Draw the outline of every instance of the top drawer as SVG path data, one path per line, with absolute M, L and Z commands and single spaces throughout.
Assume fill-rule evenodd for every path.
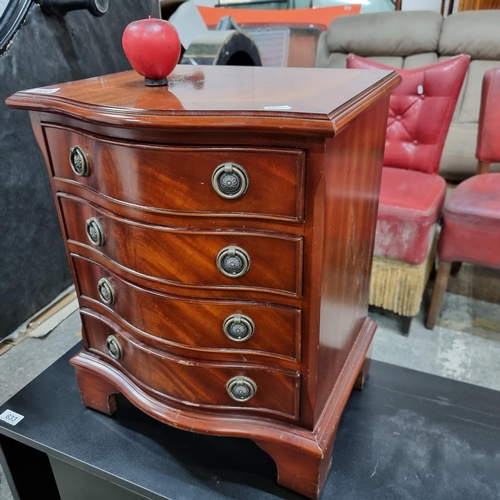
M 111 198 L 148 209 L 199 216 L 250 217 L 301 222 L 303 218 L 304 165 L 305 155 L 303 150 L 248 147 L 199 147 L 183 146 L 167 147 L 113 142 L 73 131 L 47 126 L 44 130 L 50 152 L 52 172 L 54 176 L 76 181 Z M 240 182 L 245 184 L 245 173 L 248 180 L 247 192 L 237 198 L 227 198 L 217 193 L 213 185 L 218 180 L 213 180 L 213 172 L 222 164 L 235 164 L 243 168 L 244 174 L 239 168 L 220 173 L 219 182 L 229 182 L 229 187 L 221 186 L 231 197 Z M 77 175 L 70 165 L 70 149 L 78 145 L 84 153 L 88 163 L 88 172 L 86 176 Z

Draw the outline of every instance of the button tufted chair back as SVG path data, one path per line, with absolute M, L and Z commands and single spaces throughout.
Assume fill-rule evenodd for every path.
M 476 153 L 476 157 L 479 161 L 487 164 L 500 161 L 500 136 L 499 132 L 500 128 L 500 67 L 486 71 L 483 81 L 482 97 L 480 113 L 478 139 Z
M 434 260 L 436 228 L 445 196 L 446 183 L 437 173 L 447 134 L 469 63 L 470 56 L 463 55 L 412 69 L 396 69 L 360 56 L 350 55 L 347 59 L 347 67 L 359 69 L 388 69 L 397 71 L 402 76 L 402 83 L 391 94 L 376 232 L 369 301 L 373 305 L 391 310 L 407 318 L 413 317 L 419 310 L 424 289 Z M 404 330 L 411 324 L 406 320 Z
M 393 91 L 391 95 L 384 159 L 384 166 L 402 168 L 432 174 L 437 174 L 446 137 L 470 59 L 469 55 L 461 55 L 422 67 L 408 70 L 398 69 L 355 55 L 350 55 L 347 59 L 347 67 L 358 69 L 388 69 L 397 71 L 402 77 L 402 84 Z

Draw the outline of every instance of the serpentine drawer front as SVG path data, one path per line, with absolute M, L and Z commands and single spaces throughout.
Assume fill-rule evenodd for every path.
M 245 357 L 250 360 L 256 354 L 287 358 L 294 361 L 300 361 L 300 341 L 301 313 L 299 309 L 264 303 L 237 300 L 221 301 L 184 298 L 144 289 L 116 276 L 104 267 L 84 258 L 74 255 L 72 261 L 77 277 L 77 286 L 79 294 L 88 306 L 99 311 L 147 344 L 166 350 L 173 346 L 188 348 L 202 354 L 209 350 L 231 357 Z M 112 288 L 112 302 L 108 304 L 99 284 L 106 279 Z
M 172 147 L 132 144 L 99 139 L 71 130 L 47 127 L 45 133 L 51 153 L 53 176 L 78 182 L 111 198 L 148 209 L 216 216 L 226 215 L 243 217 L 250 215 L 261 218 L 288 220 L 301 222 L 303 218 L 303 202 L 304 152 L 297 149 L 245 147 L 232 148 L 210 147 Z
M 144 87 L 143 79 L 132 71 L 17 93 L 6 101 L 9 106 L 30 110 L 34 133 L 44 155 L 80 306 L 84 349 L 72 359 L 84 405 L 109 414 L 116 410 L 115 393 L 121 393 L 150 416 L 187 431 L 251 438 L 276 461 L 279 483 L 313 499 L 319 496 L 331 464 L 334 438 L 342 412 L 353 386 L 361 387 L 369 366 L 368 350 L 376 327 L 367 317 L 369 282 L 390 91 L 399 83 L 399 75 L 387 71 L 191 66 L 177 66 L 166 87 Z
M 92 249 L 123 268 L 157 280 L 184 286 L 217 288 L 222 287 L 267 289 L 279 293 L 300 296 L 302 281 L 302 237 L 283 234 L 243 231 L 188 231 L 178 228 L 146 225 L 114 216 L 73 198 L 60 196 L 59 201 L 69 241 Z
M 227 410 L 241 408 L 246 411 L 275 414 L 293 418 L 297 417 L 299 378 L 299 374 L 292 371 L 279 371 L 256 365 L 235 365 L 191 360 L 184 358 L 178 358 L 148 347 L 111 324 L 103 321 L 93 314 L 88 314 L 84 309 L 83 324 L 87 334 L 87 348 L 109 357 L 134 380 L 139 387 L 146 391 L 150 390 L 153 394 L 157 393 L 183 404 L 212 410 L 216 407 Z M 235 376 L 251 380 L 255 385 L 255 394 L 250 398 L 239 401 L 228 392 L 228 384 Z M 107 340 L 111 335 L 118 346 L 115 351 Z

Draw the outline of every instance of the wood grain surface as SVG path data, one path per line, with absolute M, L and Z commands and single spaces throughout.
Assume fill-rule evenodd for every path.
M 85 344 L 88 351 L 97 353 L 112 365 L 117 366 L 140 388 L 165 401 L 173 400 L 186 406 L 209 410 L 231 411 L 269 413 L 289 417 L 296 418 L 298 413 L 298 400 L 299 376 L 298 372 L 273 369 L 268 367 L 241 363 L 233 366 L 229 363 L 201 361 L 188 358 L 178 357 L 144 345 L 138 340 L 96 313 L 82 308 L 82 320 L 85 333 Z M 236 376 L 247 376 L 256 383 L 257 389 L 255 396 L 246 402 L 239 402 L 232 399 L 226 389 L 227 381 Z M 109 335 L 114 335 L 120 343 L 123 350 L 123 358 L 117 361 L 109 356 L 105 341 Z
M 35 135 L 45 158 L 81 307 L 85 350 L 73 358 L 84 404 L 109 414 L 115 410 L 114 394 L 120 392 L 146 413 L 170 425 L 197 432 L 252 438 L 276 460 L 279 483 L 312 498 L 318 498 L 330 467 L 334 438 L 341 413 L 355 384 L 361 388 L 369 366 L 367 355 L 376 326 L 367 316 L 367 301 L 390 90 L 399 84 L 400 76 L 388 71 L 177 66 L 168 87 L 149 89 L 133 71 L 18 93 L 6 101 L 10 106 L 30 110 Z M 225 161 L 240 164 L 248 172 L 249 188 L 240 199 L 222 199 L 211 186 L 212 171 Z M 234 245 L 247 251 L 252 263 L 248 272 L 239 278 L 224 277 L 215 264 L 219 250 Z M 255 324 L 254 336 L 237 344 L 224 335 L 222 324 L 230 314 L 246 314 Z M 251 378 L 257 385 L 257 393 L 245 403 L 232 400 L 225 387 L 234 376 Z M 82 146 L 90 162 L 90 176 L 78 177 L 69 166 L 69 147 Z M 103 226 L 104 244 L 96 247 L 86 235 L 86 221 L 93 216 Z M 97 282 L 106 277 L 115 292 L 114 303 L 106 305 L 98 293 Z M 121 343 L 123 358 L 113 360 L 105 341 L 111 334 Z
M 198 147 L 161 147 L 117 142 L 101 139 L 71 130 L 45 126 L 44 131 L 51 154 L 51 165 L 54 176 L 80 183 L 103 195 L 119 201 L 159 212 L 175 213 L 180 212 L 184 215 L 208 215 L 214 217 L 245 217 L 268 218 L 301 222 L 303 218 L 304 152 L 296 149 L 270 148 Z M 211 180 L 213 171 L 220 165 L 227 162 L 235 163 L 243 167 L 249 178 L 249 190 L 240 198 L 231 200 L 219 196 L 213 188 Z M 92 169 L 88 177 L 79 177 L 72 171 L 69 160 L 69 149 L 78 144 L 86 153 Z
M 263 130 L 332 136 L 399 83 L 399 77 L 392 71 L 341 70 L 317 68 L 282 68 L 260 67 L 223 67 L 203 66 L 193 67 L 179 65 L 169 77 L 169 86 L 152 88 L 144 86 L 143 79 L 134 72 L 126 72 L 53 86 L 19 92 L 5 101 L 11 107 L 34 110 L 57 112 L 95 123 L 135 128 L 157 128 L 187 131 L 192 130 L 244 131 Z
M 106 316 L 137 337 L 144 343 L 159 348 L 197 357 L 208 357 L 222 359 L 252 360 L 260 356 L 263 362 L 285 366 L 294 366 L 297 370 L 297 364 L 284 363 L 281 359 L 268 359 L 272 357 L 284 358 L 297 363 L 300 359 L 301 313 L 300 309 L 285 307 L 276 304 L 238 300 L 225 301 L 217 300 L 203 300 L 192 298 L 183 298 L 176 295 L 161 293 L 139 287 L 128 281 L 121 279 L 104 267 L 77 255 L 72 255 L 72 261 L 77 277 L 77 290 L 82 303 Z M 245 342 L 234 342 L 225 335 L 223 329 L 223 321 L 232 314 L 242 314 L 248 316 L 255 325 L 255 334 Z M 103 304 L 98 292 L 98 281 L 103 278 L 109 279 L 115 291 L 115 302 L 110 305 Z M 188 348 L 190 352 L 183 351 L 180 347 Z
M 301 297 L 303 238 L 299 236 L 265 232 L 207 231 L 196 231 L 170 227 L 146 225 L 120 218 L 84 202 L 61 194 L 58 199 L 68 240 L 90 249 L 129 271 L 174 285 L 186 287 L 243 289 L 248 288 L 258 288 L 281 294 Z M 251 263 L 249 271 L 243 276 L 234 278 L 223 275 L 216 265 L 216 258 L 220 251 L 229 246 L 234 246 L 244 249 L 250 257 Z M 86 233 L 86 221 L 93 217 L 98 219 L 103 229 L 105 242 L 102 246 L 93 246 Z

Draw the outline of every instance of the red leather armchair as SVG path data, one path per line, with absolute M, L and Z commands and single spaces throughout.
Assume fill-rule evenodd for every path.
M 439 312 L 453 262 L 465 262 L 500 269 L 500 173 L 485 173 L 471 178 L 461 183 L 455 190 L 446 204 L 443 216 L 443 224 L 438 251 L 440 261 L 429 312 L 426 321 L 427 328 L 433 329 Z M 483 83 L 477 147 L 478 172 L 488 172 L 489 164 L 500 160 L 500 67 L 486 71 Z
M 469 56 L 462 55 L 423 67 L 409 70 L 396 70 L 403 78 L 402 84 L 391 94 L 379 207 L 371 281 L 370 304 L 384 308 L 410 318 L 419 311 L 423 292 L 434 258 L 433 244 L 446 190 L 445 181 L 437 175 L 444 143 L 469 62 Z M 374 69 L 392 69 L 387 66 L 352 54 L 347 59 L 347 68 Z

